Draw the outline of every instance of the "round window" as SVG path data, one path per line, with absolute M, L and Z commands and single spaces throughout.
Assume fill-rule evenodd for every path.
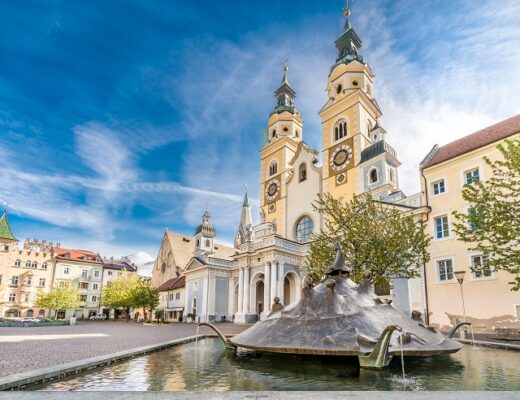
M 307 216 L 303 216 L 305 217 L 300 218 L 297 223 L 296 226 L 296 237 L 297 241 L 301 242 L 305 242 L 309 240 L 310 240 L 313 230 L 313 222 L 311 218 Z

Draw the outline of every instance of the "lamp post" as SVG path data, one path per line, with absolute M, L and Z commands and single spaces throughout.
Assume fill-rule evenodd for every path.
M 461 295 L 462 300 L 463 316 L 463 321 L 466 322 L 466 315 L 464 299 L 462 284 L 464 280 L 464 277 L 466 273 L 466 271 L 455 271 L 454 274 L 459 284 Z

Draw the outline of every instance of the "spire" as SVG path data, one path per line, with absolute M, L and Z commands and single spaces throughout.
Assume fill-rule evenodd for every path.
M 253 224 L 251 210 L 249 203 L 248 197 L 247 186 L 246 187 L 243 205 L 241 213 L 239 225 L 237 230 L 237 234 L 235 240 L 235 247 L 238 248 L 242 243 L 251 241 L 253 234 Z
M 281 86 L 275 91 L 275 96 L 277 100 L 277 104 L 274 111 L 275 113 L 279 113 L 287 111 L 293 114 L 295 113 L 294 101 L 296 97 L 296 93 L 290 84 L 288 78 L 288 71 L 289 69 L 286 61 L 283 66 L 283 70 L 284 74 L 281 82 Z
M 352 27 L 350 21 L 350 17 L 351 13 L 350 4 L 353 0 L 347 0 L 344 12 L 346 18 L 343 31 L 342 33 L 335 43 L 339 53 L 336 62 L 337 64 L 342 63 L 348 63 L 354 60 L 364 63 L 363 58 L 358 52 L 362 45 L 361 39 L 359 37 Z
M 16 240 L 13 234 L 12 233 L 8 220 L 7 215 L 7 211 L 5 210 L 4 209 L 2 217 L 0 219 L 0 238 L 3 239 L 12 240 Z
M 248 194 L 248 188 L 246 184 L 245 189 L 245 194 L 244 198 L 243 207 L 249 207 Z

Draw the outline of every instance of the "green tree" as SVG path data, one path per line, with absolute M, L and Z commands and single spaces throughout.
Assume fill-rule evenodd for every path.
M 373 200 L 370 195 L 357 195 L 349 202 L 334 198 L 329 193 L 318 197 L 313 206 L 324 217 L 324 229 L 313 236 L 306 262 L 306 268 L 310 277 L 315 283 L 321 280 L 325 271 L 333 262 L 335 253 L 334 244 L 339 243 L 345 256 L 345 261 L 352 269 L 351 279 L 358 282 L 365 277 L 377 285 L 386 285 L 391 278 L 412 278 L 418 276 L 420 265 L 429 260 L 429 255 L 426 249 L 432 237 L 425 235 L 422 225 L 409 214 L 404 214 L 396 208 Z
M 132 308 L 143 308 L 143 316 L 147 308 L 150 312 L 150 319 L 153 310 L 159 305 L 160 297 L 159 293 L 156 288 L 151 287 L 150 281 L 145 279 L 139 278 L 137 286 L 134 289 L 132 293 Z
M 491 269 L 510 272 L 513 276 L 512 286 L 511 290 L 516 291 L 520 290 L 520 139 L 511 140 L 497 146 L 502 156 L 501 160 L 493 161 L 484 156 L 485 163 L 490 167 L 492 173 L 490 178 L 484 181 L 474 181 L 470 184 L 466 184 L 462 191 L 462 198 L 469 203 L 468 213 L 454 212 L 455 219 L 454 228 L 459 240 L 470 244 L 467 250 L 475 250 L 480 252 L 488 258 Z
M 134 307 L 134 297 L 140 283 L 140 279 L 137 275 L 125 274 L 124 275 L 106 285 L 103 290 L 102 300 L 102 304 L 110 308 L 125 308 L 127 315 L 127 322 L 129 319 L 130 313 L 130 309 Z
M 76 308 L 80 305 L 78 289 L 68 286 L 66 287 L 60 287 L 54 288 L 51 292 L 47 293 L 40 291 L 37 296 L 36 303 L 40 308 L 45 308 L 54 310 L 54 315 L 53 320 L 56 316 L 56 314 L 59 310 L 64 309 Z

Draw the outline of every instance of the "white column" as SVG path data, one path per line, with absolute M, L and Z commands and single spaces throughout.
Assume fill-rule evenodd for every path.
M 250 270 L 249 268 L 245 268 L 244 273 L 244 296 L 243 311 L 246 315 L 250 313 Z
M 270 298 L 270 268 L 269 264 L 266 264 L 264 268 L 264 287 L 263 312 L 266 313 L 270 311 L 271 304 L 272 300 Z
M 242 313 L 243 311 L 243 299 L 244 273 L 243 268 L 240 268 L 239 273 L 239 279 L 238 298 L 238 313 Z
M 272 305 L 274 297 L 278 296 L 277 295 L 277 264 L 278 263 L 275 262 L 271 263 L 271 270 L 270 277 L 271 281 L 270 288 L 270 303 L 269 301 L 270 306 Z
M 278 296 L 280 300 L 280 304 L 284 305 L 284 271 L 283 264 L 281 267 L 277 262 L 278 268 L 278 279 L 277 277 L 278 283 Z

